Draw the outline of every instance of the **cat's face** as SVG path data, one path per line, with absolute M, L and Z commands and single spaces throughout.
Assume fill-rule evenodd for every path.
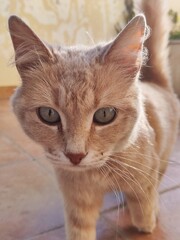
M 139 35 L 140 30 L 135 37 L 136 41 L 127 47 L 134 53 L 127 56 L 127 49 L 117 58 L 116 48 L 120 40 L 115 40 L 113 43 L 92 48 L 58 48 L 47 48 L 39 39 L 35 39 L 38 43 L 40 47 L 38 56 L 31 55 L 29 51 L 25 57 L 23 49 L 18 50 L 17 39 L 12 37 L 16 53 L 16 61 L 17 67 L 22 79 L 22 86 L 18 88 L 13 98 L 13 109 L 21 124 L 26 133 L 34 140 L 43 146 L 49 158 L 55 165 L 69 170 L 76 169 L 83 169 L 101 166 L 115 153 L 127 147 L 136 133 L 136 125 L 140 111 L 140 96 L 136 81 L 141 62 L 142 41 Z M 16 19 L 10 25 L 10 31 L 15 22 L 28 31 L 27 26 L 23 23 Z M 143 23 L 140 18 L 136 24 L 140 24 L 143 36 L 144 30 Z

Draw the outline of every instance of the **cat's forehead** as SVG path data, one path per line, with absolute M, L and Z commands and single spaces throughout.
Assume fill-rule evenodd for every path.
M 88 102 L 89 103 L 93 104 L 94 100 L 94 95 L 95 83 L 94 79 L 95 69 L 97 67 L 97 63 L 95 57 L 96 56 L 89 57 L 87 51 L 69 49 L 65 51 L 62 50 L 56 54 L 58 54 L 58 60 L 56 68 L 56 72 L 58 81 L 57 83 L 56 90 L 59 94 L 58 95 L 58 100 L 61 105 L 69 106 L 70 105 L 77 105 L 82 103 L 83 101 L 86 106 Z
M 76 83 L 83 82 L 88 78 L 88 75 L 91 75 L 98 66 L 99 62 L 100 48 L 75 47 L 72 47 L 68 48 L 61 48 L 54 51 L 54 52 L 56 56 L 58 67 L 59 72 L 64 79 L 68 78 L 68 81 L 66 81 L 67 84 L 71 82 L 73 83 L 76 79 Z
M 94 108 L 96 100 L 96 97 L 92 87 L 91 88 L 91 84 L 85 83 L 87 84 L 73 84 L 72 86 L 60 83 L 56 88 L 56 92 L 55 101 L 54 101 L 57 107 L 58 107 L 66 113 L 75 114 L 78 112 L 84 112 L 90 111 Z
M 114 106 L 117 101 L 117 95 L 119 99 L 122 90 L 121 83 L 119 86 L 121 76 L 117 75 L 111 66 L 104 66 L 100 63 L 98 57 L 101 50 L 95 49 L 55 49 L 54 52 L 57 60 L 55 64 L 51 65 L 47 65 L 43 68 L 32 71 L 29 81 L 26 81 L 27 86 L 24 87 L 28 102 L 29 97 L 35 99 L 35 103 L 33 105 L 57 106 L 57 108 L 63 109 L 65 113 L 82 112 L 88 112 L 98 107 L 102 107 L 110 105 Z
M 86 84 L 90 82 L 87 81 L 89 80 L 89 76 L 93 74 L 94 66 L 95 68 L 94 59 L 90 59 L 86 53 L 82 51 L 76 52 L 78 51 L 72 51 L 68 50 L 70 51 L 60 51 L 57 55 L 57 66 L 56 70 L 59 78 L 59 81 L 63 84 L 68 86 L 68 87 L 80 85 L 86 82 Z

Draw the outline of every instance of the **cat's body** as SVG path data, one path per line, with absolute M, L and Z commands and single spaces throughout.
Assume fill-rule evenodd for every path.
M 104 194 L 113 189 L 125 193 L 133 224 L 141 231 L 150 232 L 154 229 L 158 212 L 158 195 L 157 191 L 160 180 L 167 166 L 168 160 L 176 137 L 179 118 L 178 102 L 172 91 L 168 68 L 168 52 L 166 48 L 168 37 L 168 27 L 163 25 L 167 18 L 163 8 L 163 0 L 143 0 L 138 3 L 138 7 L 146 14 L 148 23 L 152 28 L 152 36 L 146 42 L 150 57 L 147 63 L 148 67 L 141 66 L 146 57 L 143 45 L 148 31 L 144 17 L 140 15 L 133 19 L 118 37 L 113 41 L 107 44 L 103 44 L 93 47 L 54 48 L 43 44 L 35 34 L 17 17 L 11 17 L 9 23 L 10 31 L 16 54 L 16 65 L 22 79 L 22 86 L 18 88 L 13 98 L 13 108 L 23 128 L 28 135 L 43 146 L 54 166 L 63 196 L 64 200 L 67 235 L 68 240 L 95 240 L 95 227 Z M 143 75 L 139 76 L 141 67 Z

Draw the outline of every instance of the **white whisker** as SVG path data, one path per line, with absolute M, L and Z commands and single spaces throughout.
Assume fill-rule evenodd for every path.
M 140 208 L 142 212 L 143 213 L 144 213 L 140 200 L 136 192 L 126 179 L 125 176 L 126 178 L 126 176 L 122 174 L 120 175 L 117 171 L 117 170 L 112 167 L 108 165 L 111 170 L 115 173 L 118 175 L 116 176 L 119 176 L 130 188 L 134 194 L 139 204 Z M 109 164 L 109 162 L 106 163 Z

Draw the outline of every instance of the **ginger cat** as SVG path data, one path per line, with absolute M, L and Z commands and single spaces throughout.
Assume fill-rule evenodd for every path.
M 145 16 L 141 14 L 134 17 L 118 36 L 110 42 L 88 47 L 54 47 L 41 41 L 37 35 L 20 19 L 14 15 L 9 18 L 9 29 L 15 51 L 15 63 L 23 84 L 15 92 L 12 101 L 13 109 L 26 134 L 35 141 L 41 144 L 54 167 L 63 196 L 65 212 L 67 240 L 96 240 L 96 223 L 104 194 L 113 189 L 117 191 L 121 190 L 125 193 L 127 203 L 131 216 L 133 225 L 143 232 L 152 232 L 155 227 L 158 210 L 158 186 L 161 178 L 166 169 L 168 161 L 177 133 L 179 118 L 179 111 L 178 102 L 173 92 L 171 85 L 168 62 L 168 51 L 167 46 L 168 42 L 169 26 L 165 2 L 161 0 L 142 0 L 135 3 L 139 13 L 143 12 Z M 151 35 L 149 38 L 149 30 L 147 24 L 152 28 Z M 146 47 L 149 53 L 148 61 Z

